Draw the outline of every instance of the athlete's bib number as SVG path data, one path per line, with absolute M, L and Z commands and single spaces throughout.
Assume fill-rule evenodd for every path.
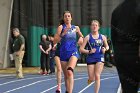
M 104 62 L 104 58 L 101 58 L 101 61 Z

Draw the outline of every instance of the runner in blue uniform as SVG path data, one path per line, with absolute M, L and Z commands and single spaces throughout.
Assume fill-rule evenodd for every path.
M 91 33 L 85 37 L 85 38 L 81 47 L 80 46 L 80 51 L 83 53 L 89 54 L 88 55 L 86 59 L 87 64 L 88 76 L 89 76 L 88 83 L 90 83 L 95 80 L 95 93 L 98 93 L 99 92 L 100 84 L 100 76 L 103 69 L 104 63 L 104 56 L 105 50 L 106 52 L 109 48 L 108 43 L 107 45 L 107 40 L 105 36 L 101 34 L 99 34 L 99 30 L 98 32 L 100 24 L 99 23 L 97 20 L 93 20 L 91 23 Z M 85 49 L 85 47 L 87 44 L 87 49 Z
M 63 15 L 63 20 L 62 24 L 58 27 L 57 32 L 55 38 L 55 43 L 60 42 L 60 48 L 59 53 L 60 51 L 60 57 L 62 69 L 64 74 L 65 84 L 66 89 L 66 93 L 72 93 L 74 84 L 74 76 L 73 71 L 76 65 L 77 61 L 79 57 L 78 48 L 77 50 L 77 45 L 76 34 L 80 35 L 79 36 L 78 44 L 81 45 L 82 42 L 83 44 L 83 36 L 81 32 L 80 31 L 79 27 L 74 25 L 71 25 L 72 18 L 72 14 L 68 11 L 65 11 Z

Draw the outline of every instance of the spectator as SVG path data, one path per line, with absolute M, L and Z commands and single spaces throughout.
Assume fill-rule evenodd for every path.
M 42 37 L 41 40 L 40 44 L 39 42 L 39 47 L 41 51 L 41 55 L 40 60 L 42 73 L 41 71 L 42 76 L 43 75 L 47 75 L 49 70 L 49 53 L 51 49 L 51 45 L 49 41 L 47 41 L 47 36 L 45 35 L 40 36 Z M 46 69 L 46 73 L 45 71 Z
M 25 78 L 23 77 L 22 66 L 22 61 L 24 56 L 25 50 L 25 41 L 24 37 L 20 34 L 20 32 L 18 28 L 14 28 L 13 30 L 13 34 L 15 37 L 13 44 L 13 48 L 14 54 L 13 53 L 14 57 L 16 70 L 16 74 L 17 78 L 22 79 L 20 78 Z
M 107 42 L 109 46 L 109 50 L 105 52 L 105 66 L 110 67 L 114 66 L 111 64 L 113 60 L 112 59 L 112 55 L 113 53 L 112 48 L 112 44 L 110 38 L 106 36 L 107 38 Z

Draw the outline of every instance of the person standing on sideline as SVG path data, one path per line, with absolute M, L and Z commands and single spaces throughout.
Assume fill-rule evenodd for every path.
M 22 61 L 24 56 L 25 50 L 25 41 L 24 37 L 20 34 L 20 32 L 18 28 L 14 28 L 13 30 L 13 34 L 15 38 L 13 44 L 13 48 L 14 54 L 13 52 L 14 57 L 16 70 L 16 74 L 17 78 L 22 79 L 20 78 L 25 78 L 23 77 L 22 66 Z
M 49 57 L 50 51 L 52 47 L 49 41 L 47 41 L 47 37 L 44 33 L 41 37 L 41 42 L 39 43 L 39 47 L 41 51 L 40 61 L 42 73 L 41 71 L 42 76 L 43 75 L 47 75 L 49 70 L 49 62 L 50 58 Z M 45 71 L 46 71 L 46 72 L 45 73 Z
M 95 93 L 98 93 L 99 92 L 100 84 L 100 76 L 104 66 L 104 54 L 109 48 L 106 37 L 104 35 L 100 34 L 99 33 L 99 28 L 100 26 L 99 21 L 95 20 L 94 19 L 91 23 L 91 33 L 85 37 L 82 45 L 80 48 L 80 50 L 83 54 L 84 53 L 88 54 L 86 60 L 87 64 L 88 76 L 89 76 L 88 83 L 89 84 L 95 80 L 95 85 L 94 89 Z M 87 44 L 88 49 L 85 49 L 85 48 Z
M 14 59 L 13 56 L 14 51 L 13 50 L 13 46 L 12 48 L 14 40 L 13 35 L 13 31 L 12 31 L 13 29 L 11 31 L 12 33 L 11 34 L 9 40 L 9 51 L 10 55 L 9 53 L 10 63 L 11 61 L 10 67 L 14 67 L 15 65 Z
M 65 84 L 66 89 L 66 93 L 72 93 L 74 84 L 74 72 L 73 72 L 76 65 L 77 61 L 79 57 L 79 55 L 77 47 L 76 34 L 80 35 L 79 36 L 78 44 L 82 43 L 83 41 L 83 36 L 81 32 L 80 33 L 80 28 L 77 26 L 71 24 L 72 19 L 72 15 L 69 11 L 65 11 L 63 14 L 63 23 L 59 26 L 58 27 L 56 34 L 57 34 L 57 38 L 55 38 L 56 41 L 54 42 L 58 43 L 60 39 L 61 40 L 60 43 L 60 57 L 62 69 L 64 74 Z
M 108 67 L 112 67 L 113 65 L 112 66 L 113 60 L 112 54 L 113 54 L 112 48 L 112 44 L 111 39 L 107 36 L 106 35 L 108 46 L 109 44 L 109 50 L 105 52 L 105 66 Z

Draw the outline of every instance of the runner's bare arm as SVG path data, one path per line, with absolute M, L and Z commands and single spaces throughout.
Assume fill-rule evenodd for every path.
M 62 25 L 60 25 L 59 27 L 58 25 L 57 31 L 54 37 L 54 42 L 53 43 L 55 44 L 59 42 L 60 42 L 61 38 L 60 36 L 62 29 Z
M 78 33 L 79 37 L 84 37 L 80 30 L 79 26 L 76 26 L 76 32 Z
M 76 32 L 78 33 L 79 37 L 78 42 L 77 42 L 80 47 L 82 45 L 84 36 L 83 35 L 80 30 L 79 26 L 76 26 Z
M 109 50 L 109 47 L 107 42 L 107 38 L 103 35 L 102 35 L 104 47 L 105 47 L 105 51 Z
M 80 47 L 80 52 L 84 53 L 89 54 L 90 51 L 85 49 L 85 47 L 89 39 L 89 35 L 87 35 L 84 39 L 82 45 Z

